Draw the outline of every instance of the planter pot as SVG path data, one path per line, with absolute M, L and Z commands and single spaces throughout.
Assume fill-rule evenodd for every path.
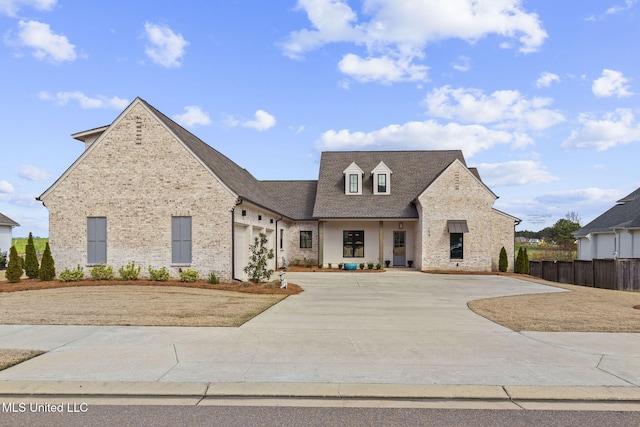
M 357 268 L 357 264 L 355 263 L 345 263 L 344 265 L 344 269 L 347 270 L 356 270 Z

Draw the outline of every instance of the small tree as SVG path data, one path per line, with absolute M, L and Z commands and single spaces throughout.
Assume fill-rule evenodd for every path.
M 525 247 L 523 251 L 523 274 L 530 274 L 530 266 L 529 259 L 526 247 Z
M 265 233 L 260 233 L 259 237 L 255 237 L 254 244 L 249 247 L 251 254 L 248 265 L 244 268 L 244 272 L 247 273 L 251 280 L 259 283 L 269 279 L 273 273 L 273 269 L 268 269 L 268 260 L 274 258 L 274 253 L 273 249 L 266 249 L 267 237 Z
M 6 279 L 10 282 L 15 283 L 19 282 L 21 277 L 23 273 L 22 264 L 22 259 L 19 257 L 15 246 L 12 246 L 10 250 L 9 261 L 7 269 L 5 275 Z
M 47 241 L 45 248 L 42 259 L 39 275 L 40 280 L 45 281 L 49 281 L 54 279 L 56 275 L 54 261 L 50 249 L 49 244 Z
M 39 277 L 39 265 L 34 244 L 33 239 L 32 233 L 30 231 L 27 243 L 25 249 L 25 272 L 28 278 L 33 279 Z
M 523 263 L 524 265 L 523 251 L 522 247 L 520 247 L 516 258 L 515 267 L 515 272 L 518 273 L 522 274 L 523 272 Z
M 508 268 L 508 262 L 507 255 L 506 251 L 504 247 L 502 247 L 500 252 L 499 259 L 499 271 L 502 272 L 506 272 Z

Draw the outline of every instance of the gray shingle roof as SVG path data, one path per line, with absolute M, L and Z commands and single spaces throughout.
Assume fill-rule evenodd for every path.
M 0 214 L 0 225 L 15 227 L 20 225 L 20 224 L 1 213 Z
M 418 214 L 412 201 L 421 194 L 444 169 L 457 159 L 466 165 L 461 150 L 448 150 L 446 151 L 373 151 L 351 152 L 322 152 L 317 192 L 313 216 L 317 218 L 417 218 Z M 362 189 L 362 195 L 345 195 L 343 172 L 354 161 L 365 173 Z M 382 161 L 392 170 L 389 195 L 374 195 L 371 171 L 378 165 Z
M 615 228 L 640 228 L 640 187 L 627 196 L 617 201 L 616 205 L 595 219 L 591 222 L 574 233 L 575 237 L 584 237 L 591 233 L 606 232 L 611 232 Z
M 317 181 L 261 181 L 265 191 L 269 193 L 273 200 L 278 212 L 291 219 L 298 220 L 309 220 L 313 219 L 313 208 L 316 195 Z

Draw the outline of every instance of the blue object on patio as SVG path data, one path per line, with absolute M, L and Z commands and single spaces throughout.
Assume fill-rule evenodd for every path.
M 355 263 L 348 263 L 344 264 L 344 269 L 347 270 L 356 270 L 357 268 L 357 264 Z

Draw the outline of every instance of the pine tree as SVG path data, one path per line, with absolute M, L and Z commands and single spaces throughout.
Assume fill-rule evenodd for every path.
M 523 273 L 526 274 L 530 274 L 530 266 L 528 254 L 526 248 L 524 248 L 523 255 Z
M 12 246 L 10 250 L 9 263 L 5 275 L 6 279 L 10 282 L 15 283 L 19 282 L 21 277 L 23 273 L 22 264 L 22 259 L 19 257 L 15 246 Z
M 27 244 L 25 248 L 25 272 L 28 278 L 32 279 L 38 277 L 39 273 L 39 266 L 35 247 L 33 241 L 32 233 L 30 231 Z
M 45 281 L 49 281 L 54 279 L 56 275 L 54 261 L 50 249 L 49 244 L 47 241 L 45 248 L 42 259 L 39 275 L 40 280 Z
M 504 247 L 502 247 L 500 252 L 499 259 L 499 271 L 502 272 L 506 272 L 508 268 L 508 262 L 507 255 L 506 251 Z
M 524 265 L 523 250 L 521 246 L 518 251 L 518 252 L 515 264 L 515 272 L 518 273 L 522 274 L 523 272 L 523 263 Z

